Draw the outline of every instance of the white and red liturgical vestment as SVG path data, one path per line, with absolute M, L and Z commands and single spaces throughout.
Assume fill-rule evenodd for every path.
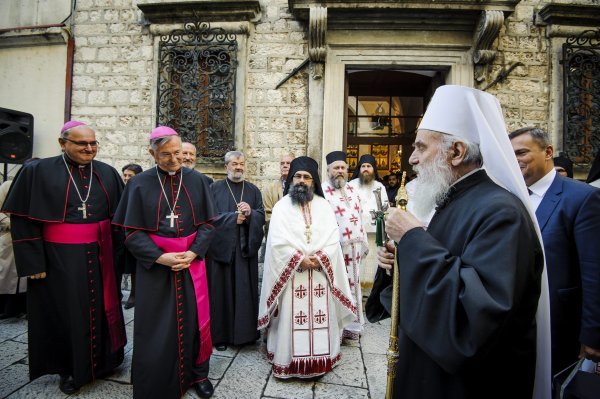
M 328 180 L 322 183 L 323 192 L 335 215 L 339 229 L 339 237 L 351 292 L 357 306 L 357 318 L 344 329 L 343 337 L 353 339 L 358 339 L 363 329 L 364 319 L 360 278 L 361 263 L 369 252 L 367 236 L 361 220 L 361 210 L 360 199 L 357 191 L 354 187 L 347 185 L 340 189 L 336 189 Z
M 275 204 L 273 209 L 266 249 L 259 311 L 258 328 L 268 328 L 267 353 L 275 376 L 280 378 L 301 377 L 307 378 L 324 374 L 331 370 L 341 358 L 340 345 L 342 329 L 357 318 L 357 309 L 350 288 L 339 241 L 339 230 L 334 214 L 328 202 L 316 194 L 310 205 L 310 221 L 306 223 L 300 206 L 292 204 L 290 197 L 286 196 Z M 301 270 L 300 265 L 305 256 L 316 255 L 321 267 L 311 270 Z M 306 224 L 310 225 L 310 234 L 306 234 Z

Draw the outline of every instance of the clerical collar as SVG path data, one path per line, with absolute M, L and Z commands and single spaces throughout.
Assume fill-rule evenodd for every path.
M 440 211 L 442 209 L 459 193 L 480 182 L 487 174 L 482 168 L 478 168 L 464 175 L 451 185 L 446 195 L 443 200 L 436 204 L 436 211 Z
M 157 168 L 158 172 L 164 175 L 174 176 L 181 173 L 182 168 L 181 168 L 174 172 L 166 171 L 157 166 Z
M 76 167 L 82 169 L 88 167 L 89 167 L 91 162 L 87 164 L 79 164 L 73 160 L 68 156 L 66 152 L 63 152 L 64 158 L 67 163 L 68 164 L 74 167 Z
M 475 173 L 480 170 L 481 170 L 481 168 L 477 168 L 469 172 L 462 176 L 453 183 L 452 186 L 456 185 L 456 184 L 465 179 L 469 176 Z
M 241 181 L 236 182 L 232 180 L 227 177 L 226 179 L 229 183 L 239 185 L 237 184 L 242 184 L 244 181 L 244 179 L 240 180 Z

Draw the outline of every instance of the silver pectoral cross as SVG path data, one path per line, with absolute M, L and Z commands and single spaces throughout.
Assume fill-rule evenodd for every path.
M 76 209 L 82 211 L 82 215 L 83 219 L 87 219 L 87 213 L 86 206 L 85 202 L 82 202 L 82 206 Z
M 170 219 L 170 227 L 173 228 L 174 226 L 174 220 L 179 218 L 177 214 L 176 216 L 172 210 L 170 214 L 165 217 L 168 219 Z

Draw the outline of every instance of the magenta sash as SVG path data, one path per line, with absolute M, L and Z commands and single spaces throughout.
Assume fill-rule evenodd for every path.
M 200 336 L 200 351 L 196 363 L 199 364 L 204 362 L 209 359 L 212 353 L 212 340 L 210 330 L 210 314 L 208 289 L 205 260 L 195 258 L 188 269 L 192 278 L 195 292 Z M 159 236 L 154 234 L 149 234 L 150 237 L 159 248 L 165 252 L 184 252 L 188 250 L 196 237 L 196 232 L 186 237 L 172 238 Z
M 44 223 L 43 228 L 43 240 L 49 242 L 63 244 L 85 244 L 97 242 L 99 247 L 99 262 L 101 269 L 103 288 L 104 309 L 107 319 L 112 353 L 125 346 L 126 339 L 123 318 L 121 312 L 113 260 L 113 252 L 111 226 L 109 218 L 100 222 L 81 224 L 57 223 Z

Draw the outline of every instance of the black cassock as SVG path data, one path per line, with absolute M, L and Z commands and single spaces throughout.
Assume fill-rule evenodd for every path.
M 397 246 L 400 277 L 399 360 L 396 371 L 394 396 L 401 398 L 531 398 L 536 364 L 536 313 L 540 291 L 543 257 L 541 247 L 528 213 L 518 198 L 493 183 L 484 171 L 479 171 L 454 185 L 446 203 L 439 206 L 427 230 L 416 228 L 406 233 Z M 389 286 L 377 297 L 383 273 L 378 273 L 366 311 L 370 321 L 375 321 L 385 310 L 377 308 L 375 299 L 391 299 Z
M 258 254 L 264 234 L 263 227 L 265 221 L 262 197 L 259 189 L 249 182 L 235 183 L 226 178 L 212 184 L 211 188 L 218 213 L 217 232 L 209 253 L 210 266 L 208 270 L 211 312 L 211 332 L 214 345 L 227 344 L 239 345 L 254 342 L 258 337 L 257 325 L 259 292 L 258 283 Z M 239 225 L 237 223 L 236 203 L 244 201 L 252 207 L 252 212 L 245 222 Z
M 97 243 L 83 244 L 62 244 L 46 242 L 41 238 L 44 222 L 53 222 L 79 224 L 94 223 L 110 218 L 117 206 L 123 187 L 122 180 L 115 169 L 101 162 L 93 161 L 93 175 L 90 195 L 87 201 L 87 218 L 83 219 L 80 200 L 67 172 L 62 155 L 33 162 L 23 167 L 17 175 L 2 211 L 11 213 L 11 229 L 17 269 L 20 276 L 27 276 L 43 272 L 48 273 L 45 279 L 29 280 L 27 294 L 29 362 L 30 379 L 34 379 L 46 374 L 61 374 L 72 375 L 77 386 L 81 386 L 108 373 L 123 362 L 123 346 L 111 353 L 107 321 L 104 309 L 103 284 L 99 259 L 99 248 Z M 86 196 L 90 179 L 90 164 L 81 169 L 69 159 L 69 167 L 81 195 Z M 113 235 L 114 266 L 120 264 L 123 251 L 123 237 L 120 229 L 114 228 Z M 119 305 L 118 316 L 122 327 L 123 314 Z M 119 332 L 124 340 L 125 332 L 123 327 Z M 119 286 L 114 292 L 120 292 Z
M 204 258 L 214 232 L 211 220 L 215 215 L 207 177 L 191 169 L 183 168 L 172 176 L 157 168 L 151 168 L 138 175 L 127 184 L 113 222 L 126 228 L 127 237 L 125 242 L 127 249 L 137 258 L 134 333 L 134 345 L 132 365 L 133 398 L 145 399 L 152 398 L 160 399 L 181 398 L 192 384 L 208 376 L 208 360 L 201 364 L 196 364 L 200 346 L 196 297 L 193 280 L 188 269 L 176 272 L 155 262 L 164 252 L 151 240 L 149 234 L 173 238 L 197 234 L 189 250 Z M 183 182 L 174 212 L 178 217 L 174 222 L 174 227 L 170 227 L 169 206 L 173 207 L 182 174 Z M 168 199 L 168 206 L 160 185 L 159 176 Z

